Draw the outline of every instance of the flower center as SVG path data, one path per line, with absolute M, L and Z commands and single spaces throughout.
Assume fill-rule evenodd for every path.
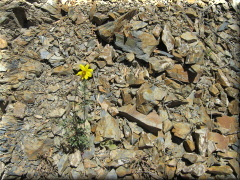
M 83 77 L 85 77 L 86 73 L 86 71 L 83 71 L 82 74 Z

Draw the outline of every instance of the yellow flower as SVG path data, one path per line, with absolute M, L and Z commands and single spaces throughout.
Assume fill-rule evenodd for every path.
M 85 65 L 85 66 L 81 64 L 79 66 L 81 70 L 82 71 L 79 71 L 76 75 L 82 76 L 81 77 L 82 79 L 86 79 L 86 81 L 89 77 L 93 77 L 92 76 L 93 69 L 91 69 L 89 68 L 89 64 Z

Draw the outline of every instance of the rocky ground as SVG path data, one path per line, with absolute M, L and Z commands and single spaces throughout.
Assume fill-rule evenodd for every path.
M 112 0 L 91 2 L 87 1 L 27 0 L 1 0 L 0 5 L 0 144 L 0 175 L 2 179 L 170 179 L 235 179 L 239 178 L 239 91 L 239 65 L 240 61 L 239 34 L 240 16 L 236 1 L 215 0 L 158 1 L 132 0 L 122 1 Z M 88 100 L 84 107 L 88 117 L 82 126 L 87 136 L 88 148 L 84 150 L 78 149 L 70 150 L 66 135 L 71 125 L 67 127 L 61 124 L 68 123 L 76 115 L 80 120 L 85 117 L 82 108 L 83 100 Z M 83 82 L 77 74 L 80 64 L 89 64 L 94 71 L 93 77 L 87 80 L 85 94 L 82 89 Z

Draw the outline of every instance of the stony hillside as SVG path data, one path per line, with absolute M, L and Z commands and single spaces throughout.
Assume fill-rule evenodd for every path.
M 0 175 L 1 179 L 235 179 L 240 178 L 239 169 L 239 112 L 240 34 L 239 5 L 237 0 L 190 0 L 182 1 L 178 0 L 166 1 L 105 0 L 100 1 L 68 0 L 0 0 Z M 89 66 L 93 71 L 92 77 L 86 80 L 76 75 L 80 70 L 79 64 Z

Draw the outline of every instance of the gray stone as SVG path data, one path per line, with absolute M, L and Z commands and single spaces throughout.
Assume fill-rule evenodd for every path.
M 195 132 L 196 145 L 198 149 L 200 155 L 206 155 L 206 154 L 208 147 L 207 143 L 208 141 L 207 137 L 208 135 L 209 130 L 206 128 L 202 128 L 204 129 L 197 129 Z
M 65 58 L 61 56 L 58 56 L 54 55 L 52 56 L 48 59 L 50 63 L 53 67 L 56 67 L 61 65 L 65 63 Z
M 164 27 L 162 34 L 162 40 L 166 47 L 169 53 L 174 47 L 175 41 L 175 40 L 171 33 L 171 31 L 169 25 L 166 24 Z
M 60 18 L 61 16 L 60 8 L 59 7 L 57 3 L 54 3 L 54 1 L 49 1 L 52 2 L 52 3 L 47 2 L 49 3 L 45 3 L 40 7 L 43 9 L 49 12 L 53 15 L 54 15 L 55 18 Z
M 63 154 L 63 155 L 57 164 L 58 172 L 59 175 L 62 175 L 63 173 L 69 165 L 69 159 L 67 158 L 69 158 L 67 154 Z
M 132 29 L 134 30 L 138 30 L 147 26 L 148 24 L 142 21 L 131 21 Z
M 40 49 L 39 51 L 41 59 L 49 59 L 51 57 L 51 53 L 44 49 Z
M 105 180 L 113 180 L 118 179 L 117 176 L 115 169 L 112 169 L 107 175 L 105 178 Z
M 136 9 L 132 9 L 127 13 L 122 16 L 119 17 L 119 18 L 112 22 L 109 22 L 105 24 L 98 27 L 98 33 L 101 38 L 105 41 L 109 43 L 110 42 L 113 40 L 114 33 L 118 31 L 124 25 L 130 20 L 132 19 L 132 17 L 139 11 Z
M 69 155 L 69 162 L 71 166 L 76 167 L 78 166 L 82 158 L 81 157 L 81 152 L 78 150 L 77 149 L 74 153 Z
M 131 36 L 126 37 L 122 34 L 120 33 L 115 33 L 116 38 L 115 45 L 123 50 L 123 51 L 127 52 L 131 52 L 135 53 L 136 57 L 143 60 L 147 62 L 149 61 L 150 54 L 152 53 L 155 48 L 159 43 L 152 34 L 140 31 L 132 31 L 131 34 Z
M 5 164 L 2 162 L 0 162 L 0 176 L 2 176 L 5 170 Z
M 191 173 L 191 174 L 199 177 L 199 176 L 203 175 L 206 171 L 207 170 L 204 164 L 197 163 L 189 166 L 186 166 L 181 170 L 185 173 Z
M 204 55 L 204 51 L 202 47 L 203 46 L 197 45 L 196 46 L 190 47 L 190 51 L 186 58 L 185 63 L 186 64 L 190 64 L 203 63 Z
M 85 172 L 88 179 L 93 179 L 97 176 L 97 172 L 95 170 L 91 169 L 87 169 Z
M 108 17 L 107 15 L 100 13 L 99 14 L 98 12 L 94 14 L 93 17 L 92 21 L 98 25 L 102 25 L 103 23 L 107 21 Z

